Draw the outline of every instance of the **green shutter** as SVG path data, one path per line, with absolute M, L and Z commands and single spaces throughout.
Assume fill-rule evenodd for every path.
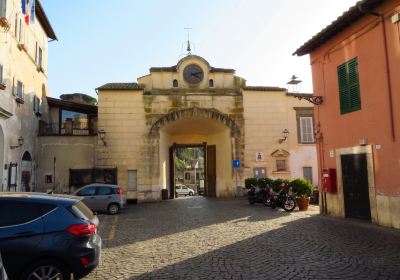
M 338 67 L 339 96 L 340 100 L 340 108 L 341 114 L 343 114 L 359 110 L 361 109 L 361 104 L 359 83 L 358 68 L 358 63 L 357 58 L 355 58 L 339 66 Z

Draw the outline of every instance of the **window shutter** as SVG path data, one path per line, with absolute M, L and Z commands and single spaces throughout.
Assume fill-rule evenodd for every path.
M 300 120 L 301 143 L 314 143 L 313 126 L 313 124 L 312 117 L 301 117 Z
M 339 66 L 338 67 L 339 96 L 340 100 L 340 108 L 341 114 L 343 114 L 359 110 L 361 109 L 361 104 L 359 84 L 358 65 L 357 57 Z
M 3 67 L 4 66 L 0 65 L 0 83 L 3 83 Z

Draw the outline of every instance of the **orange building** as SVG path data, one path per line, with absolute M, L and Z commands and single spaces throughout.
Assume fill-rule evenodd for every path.
M 318 154 L 321 188 L 321 211 L 336 216 L 366 219 L 381 225 L 400 228 L 400 13 L 400 0 L 362 0 L 352 7 L 295 51 L 294 55 L 300 56 L 309 54 L 312 68 L 314 96 L 322 96 L 323 101 L 321 105 L 315 107 L 316 134 L 318 141 Z

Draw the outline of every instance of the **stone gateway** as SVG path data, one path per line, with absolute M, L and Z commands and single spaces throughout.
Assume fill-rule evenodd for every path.
M 172 67 L 152 67 L 148 75 L 138 78 L 138 83 L 107 83 L 97 88 L 98 96 L 98 130 L 103 136 L 97 138 L 95 168 L 116 168 L 118 184 L 125 189 L 130 199 L 136 199 L 140 202 L 161 200 L 162 189 L 168 190 L 170 199 L 175 196 L 174 156 L 177 146 L 188 145 L 205 147 L 205 195 L 221 197 L 234 196 L 237 192 L 236 175 L 239 179 L 239 185 L 243 186 L 243 182 L 246 177 L 252 177 L 255 169 L 264 168 L 266 176 L 288 178 L 303 177 L 303 167 L 310 167 L 313 171 L 312 178 L 316 183 L 316 154 L 314 140 L 301 144 L 302 133 L 306 133 L 299 120 L 308 117 L 312 122 L 313 110 L 312 104 L 295 99 L 284 88 L 272 87 L 249 87 L 243 78 L 236 76 L 234 69 L 214 68 L 204 58 L 189 54 Z M 286 141 L 279 141 L 284 129 L 289 130 L 291 135 Z M 234 170 L 231 163 L 235 159 L 240 160 L 241 168 Z M 260 152 L 265 155 L 264 161 L 257 161 L 254 155 Z

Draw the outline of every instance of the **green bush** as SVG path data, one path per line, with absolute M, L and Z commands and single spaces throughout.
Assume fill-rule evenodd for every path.
M 245 181 L 245 186 L 246 188 L 250 188 L 253 184 L 255 187 L 258 183 L 258 179 L 256 178 L 246 178 Z
M 273 182 L 273 180 L 269 178 L 261 178 L 257 180 L 257 184 L 261 187 L 264 187 L 271 186 Z
M 280 187 L 279 187 L 283 182 L 287 187 L 289 183 L 289 180 L 278 178 L 274 180 L 272 180 L 272 187 L 275 192 L 278 192 L 280 189 Z
M 312 194 L 313 190 L 313 186 L 308 180 L 300 178 L 296 179 L 295 179 L 290 182 L 289 185 L 292 189 L 294 193 L 296 193 L 297 196 L 302 197 L 310 197 Z

